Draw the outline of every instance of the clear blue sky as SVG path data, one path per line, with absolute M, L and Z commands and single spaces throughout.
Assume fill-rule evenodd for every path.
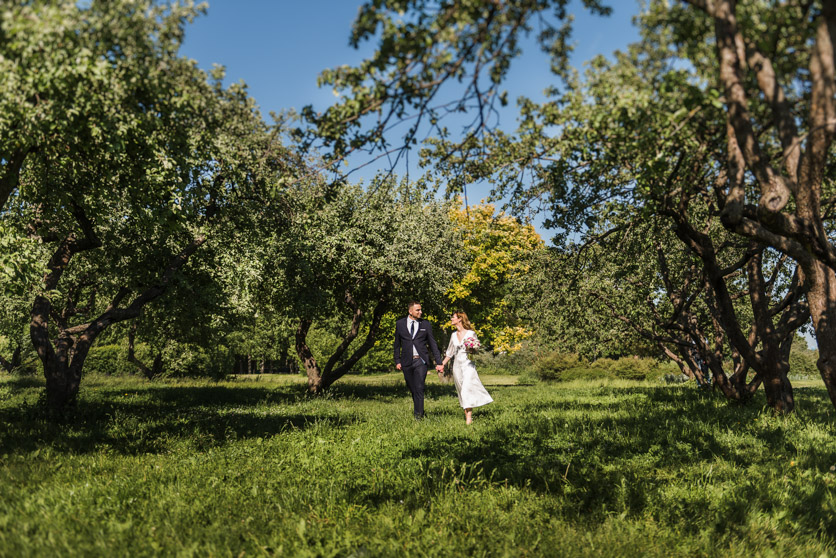
M 360 0 L 210 0 L 208 14 L 199 18 L 187 28 L 182 54 L 198 61 L 201 67 L 208 69 L 215 63 L 226 66 L 228 78 L 233 81 L 243 80 L 250 86 L 251 94 L 260 104 L 264 113 L 311 104 L 323 108 L 335 98 L 330 90 L 316 88 L 316 77 L 322 69 L 344 64 L 354 64 L 362 59 L 362 53 L 349 47 L 348 42 L 350 27 L 360 5 Z M 576 67 L 598 54 L 608 54 L 636 40 L 638 35 L 630 20 L 638 11 L 638 2 L 634 0 L 609 0 L 615 9 L 609 18 L 594 17 L 575 8 L 576 17 L 574 39 L 577 47 L 572 60 Z M 508 83 L 512 99 L 515 93 L 537 96 L 551 81 L 545 57 L 530 47 L 518 63 Z
M 316 88 L 316 77 L 322 69 L 345 64 L 355 64 L 362 60 L 364 52 L 349 48 L 348 41 L 350 27 L 362 1 L 358 0 L 210 0 L 208 14 L 199 18 L 187 28 L 182 54 L 198 61 L 201 67 L 209 69 L 216 63 L 226 67 L 228 81 L 245 81 L 266 118 L 269 112 L 313 104 L 319 111 L 335 100 L 332 90 Z M 634 0 L 609 0 L 614 9 L 610 18 L 593 17 L 576 6 L 571 11 L 576 14 L 574 41 L 577 47 L 571 60 L 574 66 L 581 68 L 584 62 L 599 54 L 608 54 L 638 39 L 637 31 L 631 24 L 631 19 L 638 11 L 638 2 Z M 537 99 L 546 87 L 554 83 L 545 56 L 533 46 L 524 49 L 524 56 L 516 61 L 506 85 L 511 100 L 522 94 Z M 516 126 L 511 116 L 501 123 L 504 128 L 511 130 Z M 370 52 L 373 45 L 367 45 L 366 52 Z
M 321 111 L 335 100 L 333 90 L 316 86 L 317 76 L 323 69 L 345 64 L 354 65 L 372 52 L 374 45 L 370 43 L 355 51 L 348 44 L 350 29 L 362 0 L 210 0 L 207 14 L 196 19 L 187 29 L 181 53 L 197 61 L 200 67 L 209 70 L 214 63 L 226 66 L 228 82 L 244 81 L 259 105 L 265 118 L 269 118 L 269 112 L 312 105 Z M 638 0 L 609 0 L 614 12 L 608 17 L 593 16 L 581 9 L 577 0 L 573 0 L 570 10 L 575 16 L 573 40 L 575 47 L 571 60 L 575 68 L 582 69 L 585 62 L 600 54 L 608 55 L 638 40 L 638 33 L 630 19 L 639 12 Z M 549 71 L 548 59 L 532 42 L 523 48 L 523 55 L 515 61 L 505 85 L 511 101 L 522 95 L 535 99 L 543 99 L 542 90 L 556 82 Z M 490 188 L 487 184 L 468 185 L 469 200 L 472 204 L 488 196 Z M 368 181 L 386 163 L 382 160 L 351 175 L 352 179 Z M 502 116 L 501 127 L 508 131 L 515 130 L 515 104 L 511 103 Z M 532 220 L 541 236 L 547 239 L 552 235 L 541 226 L 543 217 Z M 352 157 L 351 166 L 360 166 L 370 158 Z M 417 155 L 410 158 L 410 173 L 417 173 Z M 398 167 L 397 172 L 404 173 L 403 167 Z
M 319 89 L 315 83 L 321 70 L 345 64 L 356 64 L 372 51 L 374 45 L 369 44 L 357 51 L 348 46 L 350 27 L 362 2 L 358 0 L 210 0 L 208 12 L 188 27 L 181 53 L 196 60 L 201 67 L 209 70 L 214 63 L 226 66 L 228 81 L 244 81 L 261 108 L 263 115 L 268 119 L 269 112 L 312 105 L 321 111 L 336 99 L 329 88 Z M 608 55 L 638 40 L 638 34 L 630 19 L 639 12 L 638 0 L 609 0 L 614 12 L 608 17 L 593 16 L 581 9 L 578 0 L 574 0 L 569 12 L 576 15 L 573 36 L 575 50 L 571 59 L 573 66 L 581 70 L 584 63 L 599 54 Z M 505 84 L 512 100 L 522 95 L 541 100 L 543 90 L 556 82 L 549 71 L 548 59 L 532 43 L 515 62 Z M 490 189 L 485 183 L 467 187 L 471 203 L 487 197 Z M 386 163 L 382 161 L 351 175 L 352 179 L 367 180 Z M 508 108 L 500 125 L 509 132 L 516 127 L 513 110 Z M 541 227 L 541 217 L 533 219 L 538 231 L 545 239 L 552 235 Z M 410 159 L 410 173 L 416 173 L 417 155 Z M 354 157 L 351 166 L 358 166 L 367 161 Z

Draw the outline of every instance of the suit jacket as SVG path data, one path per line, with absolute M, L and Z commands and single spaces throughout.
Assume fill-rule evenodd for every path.
M 407 323 L 407 317 L 399 319 L 396 323 L 394 342 L 394 357 L 395 365 L 402 364 L 402 366 L 411 362 L 413 354 L 413 345 L 425 364 L 430 365 L 428 346 L 432 353 L 435 363 L 441 363 L 442 358 L 432 332 L 432 325 L 426 320 L 419 320 L 418 325 L 418 330 L 415 335 L 414 339 L 410 336 Z

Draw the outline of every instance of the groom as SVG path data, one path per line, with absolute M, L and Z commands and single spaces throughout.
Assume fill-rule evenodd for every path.
M 396 323 L 394 343 L 394 355 L 395 367 L 403 372 L 405 380 L 412 395 L 414 408 L 414 417 L 419 420 L 424 417 L 424 399 L 425 379 L 427 374 L 429 359 L 428 345 L 432 352 L 437 371 L 444 370 L 440 363 L 442 359 L 429 322 L 421 319 L 422 311 L 421 304 L 413 299 L 408 306 L 408 316 L 400 319 Z

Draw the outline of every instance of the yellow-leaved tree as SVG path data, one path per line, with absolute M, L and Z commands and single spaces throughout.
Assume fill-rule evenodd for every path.
M 464 310 L 473 322 L 477 334 L 485 345 L 493 348 L 494 352 L 513 352 L 519 349 L 523 340 L 531 336 L 533 331 L 520 322 L 510 302 L 509 292 L 515 276 L 529 272 L 526 263 L 533 252 L 544 249 L 544 242 L 533 226 L 503 212 L 497 214 L 494 206 L 483 201 L 478 205 L 466 208 L 459 205 L 451 210 L 451 218 L 461 233 L 467 262 L 467 272 L 450 287 L 447 296 L 451 311 Z

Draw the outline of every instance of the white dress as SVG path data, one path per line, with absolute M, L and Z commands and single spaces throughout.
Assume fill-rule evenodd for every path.
M 460 342 L 457 332 L 453 331 L 446 353 L 446 357 L 454 359 L 452 371 L 454 381 L 457 391 L 460 404 L 462 408 L 472 408 L 482 406 L 492 402 L 493 400 L 484 387 L 480 380 L 474 363 L 470 360 L 463 342 L 468 337 L 476 338 L 475 332 L 466 329 Z

